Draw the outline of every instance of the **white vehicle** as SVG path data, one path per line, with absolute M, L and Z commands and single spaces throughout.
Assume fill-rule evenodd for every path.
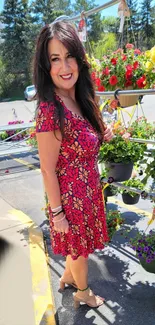
M 29 85 L 31 86 L 27 86 L 24 92 L 24 96 L 25 100 L 29 101 L 33 100 L 36 93 L 36 90 L 34 85 Z

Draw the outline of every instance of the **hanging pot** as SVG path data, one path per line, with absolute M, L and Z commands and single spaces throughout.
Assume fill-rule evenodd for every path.
M 114 187 L 110 186 L 109 186 L 105 188 L 104 191 L 104 197 L 110 197 L 115 195 L 112 190 Z
M 119 100 L 121 107 L 128 107 L 136 105 L 137 101 L 138 103 L 139 95 L 120 95 L 119 98 Z M 124 89 L 125 90 L 132 90 L 132 87 L 131 86 Z
M 115 163 L 107 162 L 106 161 L 105 166 L 108 170 L 107 177 L 111 177 L 115 180 L 113 181 L 123 181 L 128 180 L 131 176 L 133 168 L 133 164 L 134 163 L 130 162 L 126 164 L 122 163 Z
M 122 193 L 122 198 L 124 203 L 129 205 L 133 205 L 137 203 L 138 203 L 140 196 L 140 194 L 136 194 L 133 198 L 129 193 Z
M 154 259 L 151 263 L 147 263 L 145 259 L 139 259 L 141 265 L 147 272 L 151 273 L 155 273 L 155 261 Z

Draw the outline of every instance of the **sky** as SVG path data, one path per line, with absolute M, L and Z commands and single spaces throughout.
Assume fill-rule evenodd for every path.
M 104 16 L 110 15 L 111 16 L 115 15 L 116 17 L 117 13 L 118 4 L 114 6 L 106 9 L 104 11 Z M 109 0 L 97 0 L 95 1 L 97 5 L 101 5 L 105 3 L 109 2 Z M 2 11 L 4 3 L 4 0 L 0 0 L 0 12 Z
M 104 10 L 102 10 L 102 15 L 105 16 L 117 16 L 117 12 L 118 4 L 115 5 L 110 7 Z M 97 0 L 95 1 L 97 5 L 101 5 L 106 3 L 110 1 L 108 0 Z M 0 0 L 0 11 L 2 11 L 4 3 L 4 0 Z M 140 1 L 142 0 L 137 0 L 138 3 L 142 2 Z M 155 3 L 155 0 L 154 1 Z

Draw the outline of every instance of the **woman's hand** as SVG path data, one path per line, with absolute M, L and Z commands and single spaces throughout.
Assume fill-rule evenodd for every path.
M 68 233 L 69 229 L 69 224 L 63 213 L 62 213 L 57 217 L 53 218 L 54 228 L 55 231 L 63 233 Z
M 113 132 L 112 127 L 111 125 L 107 125 L 104 132 L 104 139 L 107 143 L 108 142 L 111 140 L 112 140 L 113 136 Z

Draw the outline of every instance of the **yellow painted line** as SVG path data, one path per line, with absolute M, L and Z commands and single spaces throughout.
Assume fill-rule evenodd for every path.
M 30 260 L 32 275 L 32 286 L 34 307 L 35 321 L 35 325 L 45 324 L 46 325 L 56 325 L 54 314 L 55 314 L 55 307 L 54 303 L 53 294 L 52 295 L 47 262 L 47 256 L 46 256 L 44 244 L 42 232 L 36 224 L 25 214 L 19 210 L 14 209 L 8 212 L 19 219 L 21 223 L 27 226 L 29 237 Z
M 132 205 L 127 205 L 125 204 L 121 201 L 117 199 L 112 198 L 108 198 L 108 202 L 115 203 L 119 205 L 119 206 L 127 209 L 128 210 L 135 212 L 135 213 L 143 215 L 149 218 L 152 218 L 152 214 L 151 213 L 141 209 L 139 209 L 136 207 Z
M 9 156 L 13 158 L 12 159 L 23 165 L 27 166 L 29 169 L 35 170 L 40 173 L 40 168 L 38 168 L 32 164 L 29 163 L 24 160 L 19 158 L 15 158 L 11 156 Z

